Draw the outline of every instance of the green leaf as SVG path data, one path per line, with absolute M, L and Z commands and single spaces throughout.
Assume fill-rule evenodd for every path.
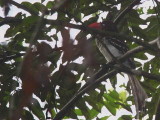
M 111 116 L 105 116 L 101 118 L 99 119 L 101 120 L 106 120 Z
M 116 115 L 116 108 L 113 106 L 112 106 L 110 101 L 104 101 L 104 104 L 106 108 L 107 108 L 112 115 Z
M 149 7 L 148 11 L 147 9 L 147 14 L 155 14 L 155 8 L 156 10 L 155 6 L 154 8 Z
M 118 91 L 113 90 L 111 91 L 108 92 L 110 93 L 105 93 L 104 96 L 105 99 L 108 100 L 113 101 L 111 102 L 118 101 L 120 100 L 119 95 L 117 92 Z
M 15 34 L 18 32 L 13 30 L 15 29 L 11 27 L 9 28 L 8 28 L 4 36 L 4 37 L 8 38 L 6 37 L 11 37 L 15 35 Z
M 150 62 L 151 66 L 150 69 L 151 73 L 158 74 L 159 74 L 160 64 L 160 62 L 158 58 L 157 57 L 153 58 Z
M 124 115 L 119 118 L 117 119 L 120 120 L 133 120 L 132 116 L 130 115 Z
M 127 98 L 127 92 L 125 91 L 123 91 L 119 93 L 119 98 L 123 101 L 121 102 L 125 102 Z
M 83 116 L 83 115 L 80 109 L 75 109 L 74 112 L 79 116 Z
M 55 2 L 53 1 L 49 1 L 46 5 L 47 8 L 51 9 L 55 4 Z
M 137 9 L 137 11 L 140 15 L 143 14 L 144 14 L 143 9 L 143 7 L 141 7 Z
M 154 94 L 153 94 L 151 103 L 150 103 L 148 107 L 150 107 L 149 112 L 149 119 L 153 119 L 153 116 L 156 114 L 158 106 L 160 102 L 160 86 Z
M 140 53 L 135 54 L 135 58 L 137 58 L 141 60 L 148 60 L 148 57 L 142 52 L 138 52 Z
M 22 23 L 24 26 L 30 26 L 36 23 L 37 23 L 37 22 L 39 19 L 39 17 L 35 16 L 29 16 L 25 18 Z
M 148 27 L 144 30 L 147 35 L 149 36 L 149 40 L 152 40 L 158 37 L 156 36 L 159 36 L 159 33 L 160 29 L 158 23 L 157 17 L 155 16 L 150 16 L 152 17 L 148 17 L 146 20 L 148 23 L 149 21 L 149 23 Z
M 144 38 L 142 39 L 147 40 L 148 39 L 144 30 L 138 26 L 132 26 L 132 29 L 135 35 L 141 37 L 139 38 Z
M 81 12 L 83 12 L 85 16 L 92 14 L 98 11 L 99 9 L 99 8 L 95 6 L 90 6 L 92 7 L 87 7 L 87 9 L 85 9 Z
M 34 6 L 34 5 L 29 2 L 25 2 L 27 1 L 20 3 L 25 6 L 29 9 L 34 10 L 32 11 L 38 12 L 38 11 Z
M 137 11 L 133 9 L 129 12 L 128 16 L 129 15 L 128 19 L 129 23 L 133 26 L 138 26 L 144 24 L 146 24 L 146 21 L 140 18 L 140 17 Z
M 30 114 L 32 113 L 26 110 L 24 110 L 22 115 L 23 119 L 30 120 L 34 120 L 34 118 L 32 114 Z
M 51 117 L 53 118 L 56 114 L 55 110 L 53 108 L 51 111 Z
M 98 107 L 96 103 L 97 103 L 95 98 L 94 100 L 93 98 L 89 96 L 85 96 L 84 99 L 86 101 L 97 111 L 100 112 L 101 110 L 102 109 Z
M 98 112 L 94 109 L 91 109 L 89 112 L 91 117 L 89 118 L 93 119 L 100 113 Z
M 130 105 L 125 102 L 126 103 L 116 102 L 116 104 L 118 104 L 122 106 L 122 108 L 126 109 L 127 111 L 132 112 L 131 107 L 131 105 Z
M 40 105 L 37 99 L 32 98 L 32 103 L 30 107 L 31 111 L 32 109 L 33 114 L 37 116 L 39 119 L 44 120 L 45 120 L 45 117 Z
M 110 91 L 108 95 L 115 99 L 116 100 L 120 100 L 118 92 L 114 90 Z
M 44 5 L 38 2 L 37 2 L 33 4 L 34 6 L 38 11 L 42 11 L 42 13 L 44 9 L 45 11 L 46 7 Z
M 90 119 L 91 115 L 90 117 L 89 109 L 86 104 L 85 102 L 86 101 L 82 99 L 80 100 L 79 100 L 78 104 L 75 105 L 80 109 L 82 113 L 85 117 L 86 119 Z

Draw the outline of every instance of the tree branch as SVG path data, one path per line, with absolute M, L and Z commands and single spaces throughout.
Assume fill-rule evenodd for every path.
M 136 47 L 126 52 L 126 53 L 120 58 L 125 59 L 129 57 L 133 56 L 133 54 L 140 52 L 144 50 L 147 50 L 147 48 L 143 46 L 140 46 Z M 156 38 L 156 39 L 149 42 L 149 45 L 153 46 L 156 45 L 159 38 L 160 37 Z
M 21 23 L 22 21 L 22 19 L 18 19 L 13 17 L 6 17 L 4 18 L 0 17 L 1 21 L 0 22 L 0 26 L 2 26 L 6 24 L 15 23 Z
M 119 65 L 121 66 L 116 66 L 117 69 L 119 69 L 119 71 L 127 73 L 131 73 L 138 76 L 142 76 L 146 78 L 157 80 L 159 83 L 160 81 L 160 75 L 153 74 L 143 71 L 139 70 L 131 69 L 123 65 Z
M 138 76 L 144 76 L 146 78 L 157 80 L 159 83 L 160 81 L 160 75 L 152 74 L 144 71 L 136 70 L 131 70 L 132 73 Z

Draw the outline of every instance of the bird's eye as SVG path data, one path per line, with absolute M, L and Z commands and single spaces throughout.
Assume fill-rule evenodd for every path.
M 105 23 L 102 23 L 102 27 L 105 27 Z

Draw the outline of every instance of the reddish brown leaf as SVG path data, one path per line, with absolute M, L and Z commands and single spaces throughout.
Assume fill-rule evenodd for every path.
M 49 77 L 50 71 L 49 67 L 45 66 L 44 63 L 41 62 L 42 60 L 39 58 L 36 59 L 37 53 L 39 52 L 34 52 L 31 50 L 30 49 L 27 53 L 27 54 L 24 58 L 21 70 L 20 79 L 21 77 L 22 83 L 23 95 L 21 105 L 22 103 L 22 107 L 23 106 L 27 105 L 30 101 L 30 99 L 32 95 L 32 93 L 36 92 L 37 91 L 38 91 L 41 86 L 47 86 L 49 83 Z M 45 47 L 42 49 L 45 51 Z M 44 58 L 45 57 L 45 53 L 42 54 L 44 54 Z M 46 54 L 48 51 L 46 50 L 47 51 Z M 38 62 L 39 60 L 40 62 Z
M 47 62 L 48 56 L 52 51 L 52 50 L 51 46 L 44 42 L 40 43 L 37 45 L 37 54 L 39 54 L 39 60 L 43 63 Z
M 82 31 L 78 34 L 77 35 L 75 39 L 78 40 L 78 45 L 77 45 L 80 52 L 80 55 L 84 56 L 85 60 L 84 60 L 86 65 L 93 66 L 97 66 L 99 64 L 97 60 L 96 59 L 95 52 L 95 48 L 93 46 L 92 41 L 88 40 L 87 41 L 86 33 Z
M 74 54 L 74 50 L 73 47 L 74 49 L 73 42 L 70 38 L 69 30 L 66 30 L 65 28 L 61 30 L 61 34 L 63 39 L 62 45 L 64 53 L 62 60 L 62 62 L 69 61 L 73 59 Z

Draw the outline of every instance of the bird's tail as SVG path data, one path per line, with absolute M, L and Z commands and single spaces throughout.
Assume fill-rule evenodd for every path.
M 136 75 L 130 74 L 128 74 L 130 85 L 131 83 L 131 87 L 134 98 L 136 108 L 137 116 L 139 116 L 139 112 L 143 112 L 145 107 L 145 100 L 147 97 L 147 95 L 145 91 L 141 85 L 140 84 L 140 83 L 135 76 Z

